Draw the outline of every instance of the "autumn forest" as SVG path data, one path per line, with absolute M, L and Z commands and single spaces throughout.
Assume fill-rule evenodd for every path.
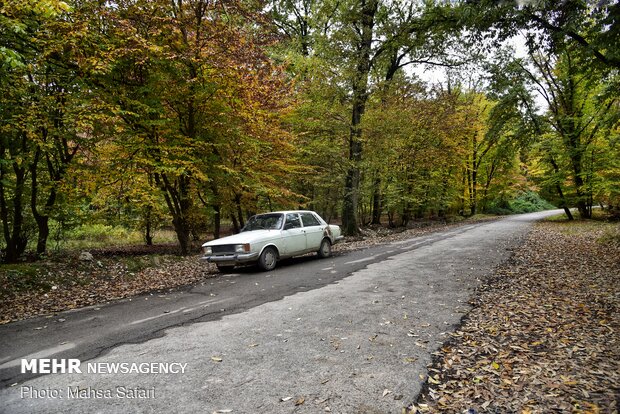
M 522 1 L 308 0 L 8 0 L 0 3 L 0 213 L 2 220 L 1 261 L 17 262 L 29 252 L 45 255 L 52 238 L 83 225 L 112 224 L 140 230 L 149 245 L 157 228 L 173 229 L 182 253 L 189 253 L 192 243 L 240 229 L 251 214 L 282 209 L 311 208 L 352 236 L 366 225 L 406 226 L 415 220 L 531 211 L 535 208 L 562 208 L 569 217 L 589 218 L 595 207 L 620 212 L 620 4 L 615 0 Z

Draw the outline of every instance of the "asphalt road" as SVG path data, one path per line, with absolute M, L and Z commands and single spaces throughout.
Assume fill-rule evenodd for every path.
M 418 395 L 432 354 L 447 339 L 469 308 L 468 302 L 476 286 L 500 263 L 506 260 L 534 221 L 558 211 L 508 217 L 498 221 L 468 225 L 443 232 L 319 260 L 311 256 L 287 261 L 269 273 L 249 269 L 207 280 L 200 285 L 167 294 L 146 295 L 116 302 L 0 326 L 0 412 L 78 412 L 199 412 L 272 413 L 307 412 L 377 413 L 398 412 Z M 21 374 L 21 359 L 67 358 L 80 359 L 82 373 Z M 107 373 L 119 362 L 130 372 Z M 175 372 L 160 372 L 167 367 Z

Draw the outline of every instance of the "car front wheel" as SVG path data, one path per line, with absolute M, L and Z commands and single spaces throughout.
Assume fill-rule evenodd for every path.
M 272 247 L 268 247 L 264 249 L 259 258 L 258 263 L 259 266 L 262 270 L 269 271 L 273 270 L 276 266 L 277 260 L 278 255 L 276 250 Z
M 331 242 L 327 239 L 323 239 L 321 243 L 320 247 L 317 253 L 320 258 L 326 258 L 330 257 L 332 253 L 331 250 Z

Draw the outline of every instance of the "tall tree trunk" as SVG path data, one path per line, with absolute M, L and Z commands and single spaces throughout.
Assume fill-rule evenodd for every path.
M 387 68 L 385 76 L 385 81 L 383 86 L 382 105 L 386 111 L 388 106 L 387 97 L 391 83 L 395 75 L 401 67 L 401 59 L 407 55 L 403 53 L 399 55 L 397 48 L 390 54 L 390 63 Z M 377 169 L 373 183 L 372 214 L 372 219 L 371 224 L 376 225 L 381 225 L 382 201 L 381 188 L 382 182 L 380 173 Z
M 56 192 L 53 185 L 51 189 L 42 212 L 38 209 L 37 201 L 39 194 L 38 172 L 39 162 L 42 152 L 40 148 L 37 148 L 33 161 L 30 166 L 31 186 L 31 210 L 36 223 L 38 232 L 37 241 L 37 255 L 43 255 L 46 251 L 47 242 L 49 235 L 49 210 L 54 206 L 56 198 Z M 50 176 L 54 173 L 53 166 L 52 168 L 50 162 L 49 169 Z
M 160 173 L 154 173 L 155 182 L 162 191 L 167 205 L 172 217 L 172 223 L 180 246 L 181 254 L 185 255 L 189 253 L 191 226 L 189 219 L 189 214 L 192 204 L 191 199 L 189 194 L 191 178 L 186 174 L 175 178 L 174 181 L 170 181 L 166 174 Z
M 152 225 L 152 205 L 151 207 L 150 205 L 146 207 L 145 220 L 145 231 L 144 235 L 145 239 L 145 242 L 147 246 L 152 246 L 153 244 Z
M 445 218 L 448 205 L 446 201 L 449 188 L 449 178 L 452 174 L 452 171 L 450 171 L 446 174 L 444 174 L 442 181 L 441 194 L 438 212 L 438 218 Z
M 12 199 L 12 212 L 9 206 L 10 201 L 7 196 L 3 182 L 5 174 L 0 175 L 0 210 L 2 218 L 4 236 L 6 244 L 6 249 L 4 258 L 4 262 L 9 263 L 16 263 L 26 249 L 28 240 L 24 232 L 23 206 L 22 201 L 25 177 L 25 168 L 14 168 L 16 176 L 15 186 Z
M 470 183 L 470 213 L 473 217 L 473 215 L 477 214 L 477 205 L 478 169 L 479 165 L 478 154 L 478 149 L 477 132 L 475 132 L 472 137 L 472 158 L 471 162 Z
M 577 197 L 576 206 L 582 219 L 587 219 L 591 218 L 591 215 L 587 205 L 587 196 L 584 192 L 583 165 L 583 150 L 582 146 L 574 119 L 570 118 L 566 118 L 562 124 L 565 144 L 567 147 L 572 169 L 573 181 Z
M 567 204 L 561 185 L 558 180 L 556 183 L 556 190 L 561 201 L 561 207 L 563 208 L 569 221 L 575 220 Z M 554 158 L 550 156 L 550 162 L 554 170 L 556 175 L 559 174 L 559 167 Z
M 13 161 L 13 172 L 15 176 L 15 183 L 10 200 L 5 188 L 5 180 L 9 181 L 9 171 L 5 163 L 0 163 L 0 215 L 2 219 L 3 232 L 6 245 L 6 250 L 4 256 L 4 263 L 14 263 L 18 261 L 26 249 L 28 240 L 24 230 L 23 203 L 26 175 L 26 167 Z M 14 151 L 0 144 L 0 156 L 4 157 L 7 152 L 11 153 Z M 25 150 L 26 141 L 24 136 L 20 143 L 23 148 L 12 148 L 16 151 Z M 9 207 L 12 203 L 12 209 Z
M 354 235 L 359 234 L 359 229 L 357 217 L 357 210 L 359 198 L 360 176 L 360 163 L 362 159 L 362 133 L 361 124 L 368 95 L 368 79 L 372 64 L 371 59 L 371 50 L 375 17 L 378 7 L 378 0 L 362 0 L 359 20 L 360 32 L 360 38 L 357 47 L 357 60 L 356 69 L 353 79 L 352 108 L 349 141 L 349 166 L 346 177 L 342 219 L 343 232 L 348 235 Z
M 467 181 L 467 185 L 466 187 L 468 204 L 471 211 L 472 205 L 472 169 L 473 169 L 470 165 L 469 161 L 468 159 L 467 164 L 467 165 L 465 169 L 466 171 L 465 172 Z M 465 215 L 465 207 L 463 202 L 463 215 Z
M 214 211 L 214 218 L 213 231 L 214 239 L 218 239 L 220 238 L 221 228 L 221 207 L 219 204 L 213 203 L 212 207 Z
M 378 171 L 373 183 L 373 194 L 372 215 L 372 219 L 371 224 L 376 225 L 380 225 L 381 223 L 382 202 L 381 185 L 381 179 Z
M 241 201 L 241 194 L 236 193 L 234 198 L 235 202 L 237 218 L 239 225 L 239 230 L 245 226 L 244 217 Z
M 235 214 L 231 214 L 230 216 L 233 226 L 233 230 L 235 234 L 239 233 L 240 232 L 240 228 Z

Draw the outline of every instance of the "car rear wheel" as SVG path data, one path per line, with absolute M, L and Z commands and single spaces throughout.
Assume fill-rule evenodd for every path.
M 332 253 L 331 248 L 331 242 L 327 239 L 323 239 L 321 243 L 320 247 L 317 253 L 320 258 L 326 258 L 330 257 Z
M 278 255 L 276 250 L 272 247 L 268 247 L 264 249 L 259 258 L 258 263 L 259 266 L 262 270 L 269 271 L 273 270 L 276 266 Z

